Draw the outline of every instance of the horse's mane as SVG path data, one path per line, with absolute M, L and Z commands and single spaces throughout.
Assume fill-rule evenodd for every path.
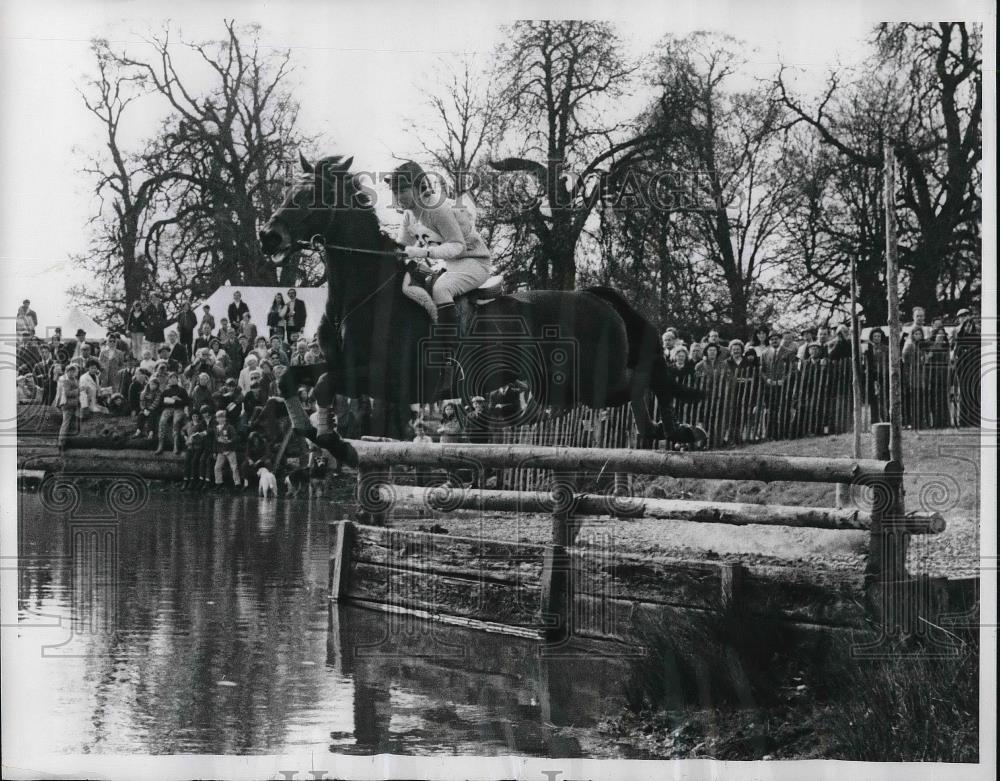
M 353 210 L 359 219 L 373 227 L 380 238 L 381 246 L 396 248 L 397 244 L 395 240 L 388 232 L 388 228 L 379 218 L 373 201 L 369 194 L 359 187 L 352 172 L 341 168 L 344 158 L 340 155 L 322 157 L 314 163 L 314 168 L 317 176 L 324 178 L 337 176 L 342 177 L 345 188 L 345 195 L 354 206 Z

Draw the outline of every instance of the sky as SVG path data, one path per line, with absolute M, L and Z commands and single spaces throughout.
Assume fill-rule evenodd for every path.
M 42 325 L 56 323 L 68 305 L 67 288 L 86 279 L 68 257 L 87 248 L 87 221 L 96 209 L 90 181 L 80 171 L 86 156 L 102 144 L 97 120 L 84 109 L 78 90 L 93 70 L 89 41 L 98 35 L 141 52 L 141 35 L 170 21 L 189 41 L 219 38 L 224 17 L 260 25 L 263 44 L 292 49 L 303 132 L 321 134 L 333 152 L 354 154 L 356 168 L 380 170 L 418 150 L 406 126 L 428 109 L 422 92 L 437 64 L 468 52 L 487 57 L 498 41 L 500 25 L 521 17 L 605 18 L 617 24 L 629 53 L 644 54 L 666 33 L 684 34 L 701 29 L 723 31 L 746 41 L 752 49 L 747 77 L 772 75 L 779 62 L 801 69 L 802 88 L 818 87 L 831 65 L 848 66 L 865 55 L 865 38 L 876 21 L 889 18 L 971 18 L 981 15 L 981 2 L 907 3 L 906 9 L 856 0 L 833 2 L 605 2 L 481 4 L 470 2 L 348 4 L 341 2 L 163 2 L 14 1 L 0 3 L 0 279 L 4 282 L 0 313 L 12 316 L 23 297 L 30 298 Z M 129 130 L 137 142 L 153 129 L 160 105 L 150 100 Z

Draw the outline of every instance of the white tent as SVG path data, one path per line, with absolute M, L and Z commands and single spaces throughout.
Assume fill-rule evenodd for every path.
M 87 342 L 101 339 L 107 336 L 108 330 L 98 324 L 76 306 L 72 306 L 64 316 L 59 324 L 62 330 L 62 336 L 64 340 L 73 340 L 78 329 L 83 329 L 86 333 Z
M 291 287 L 232 285 L 227 284 L 220 287 L 204 300 L 192 306 L 200 325 L 204 312 L 203 305 L 208 304 L 215 321 L 217 331 L 221 318 L 228 318 L 228 307 L 233 301 L 233 294 L 238 290 L 241 294 L 242 300 L 249 308 L 252 322 L 256 325 L 259 334 L 267 336 L 267 316 L 275 295 L 280 292 L 287 302 L 287 292 Z M 295 287 L 297 297 L 305 303 L 307 315 L 303 336 L 310 339 L 318 327 L 327 302 L 327 285 L 317 287 Z M 176 325 L 171 325 L 166 331 L 176 330 Z

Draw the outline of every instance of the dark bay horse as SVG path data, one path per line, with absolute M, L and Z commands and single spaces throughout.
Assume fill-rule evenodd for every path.
M 353 158 L 328 157 L 311 164 L 301 157 L 302 173 L 259 234 L 262 250 L 279 264 L 301 247 L 323 245 L 326 262 L 329 297 L 317 334 L 326 364 L 289 368 L 279 384 L 295 429 L 328 450 L 339 460 L 356 466 L 357 457 L 353 448 L 334 431 L 315 430 L 306 419 L 297 395 L 299 385 L 314 385 L 318 407 L 329 409 L 338 393 L 349 397 L 367 395 L 382 403 L 380 412 L 372 411 L 372 435 L 387 435 L 393 408 L 409 414 L 410 403 L 431 401 L 438 383 L 441 356 L 428 313 L 401 292 L 405 266 L 397 243 L 383 233 L 370 199 L 349 171 Z M 615 290 L 597 287 L 578 291 L 530 291 L 500 296 L 476 307 L 464 318 L 453 387 L 437 395 L 470 399 L 519 380 L 528 385 L 535 408 L 564 409 L 580 403 L 596 408 L 631 403 L 641 437 L 689 442 L 701 439 L 691 427 L 674 425 L 670 410 L 675 397 L 687 402 L 699 400 L 698 392 L 677 382 L 662 357 L 657 331 Z M 666 422 L 653 422 L 646 406 L 647 391 L 654 392 Z

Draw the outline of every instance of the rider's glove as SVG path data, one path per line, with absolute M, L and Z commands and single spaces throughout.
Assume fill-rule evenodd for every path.
M 429 252 L 426 247 L 410 246 L 405 246 L 404 251 L 407 258 L 414 259 L 420 259 L 429 257 Z

